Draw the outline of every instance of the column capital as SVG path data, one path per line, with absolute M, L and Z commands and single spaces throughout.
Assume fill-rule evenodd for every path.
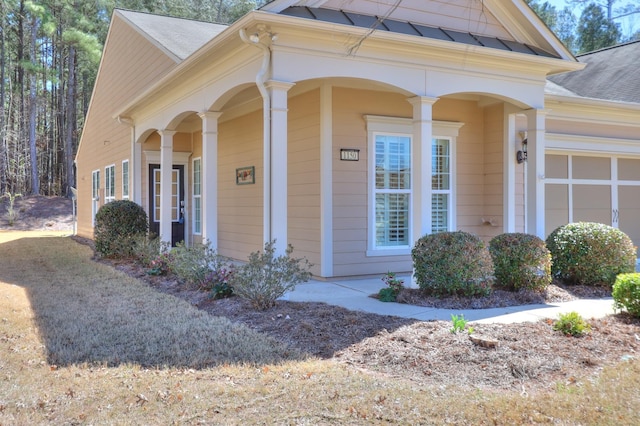
M 208 120 L 217 120 L 223 113 L 224 112 L 218 111 L 212 111 L 206 110 L 197 114 L 203 121 Z
M 166 137 L 170 137 L 174 136 L 177 132 L 176 130 L 167 129 L 163 129 L 161 130 L 157 130 L 157 131 L 163 138 Z
M 288 92 L 286 91 L 290 90 L 294 85 L 295 87 L 295 83 L 281 81 L 273 80 L 269 80 L 265 82 L 265 87 L 270 90 L 276 90 Z
M 420 105 L 432 105 L 436 103 L 440 98 L 435 97 L 423 96 L 415 96 L 407 99 L 408 102 L 415 106 Z

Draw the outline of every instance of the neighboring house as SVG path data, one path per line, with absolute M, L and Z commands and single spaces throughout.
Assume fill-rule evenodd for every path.
M 618 226 L 640 244 L 640 99 L 608 99 L 609 79 L 593 93 L 581 94 L 579 81 L 604 52 L 585 56 L 586 70 L 522 0 L 455 0 L 451 1 L 397 0 L 276 0 L 226 26 L 120 10 L 114 12 L 77 157 L 78 195 L 78 234 L 91 238 L 94 213 L 108 200 L 126 198 L 138 202 L 149 212 L 151 227 L 164 241 L 210 242 L 221 254 L 242 260 L 274 238 L 281 253 L 290 242 L 297 256 L 306 256 L 314 265 L 315 276 L 336 277 L 411 270 L 411 245 L 424 234 L 449 230 L 466 230 L 487 239 L 504 232 L 528 232 L 544 238 L 556 225 L 588 219 Z M 624 53 L 621 66 L 632 67 L 631 53 Z M 613 49 L 630 49 L 638 58 L 638 43 Z M 527 160 L 519 163 L 522 153 L 525 138 Z M 615 57 L 602 60 L 614 68 Z M 621 74 L 632 80 L 636 70 Z

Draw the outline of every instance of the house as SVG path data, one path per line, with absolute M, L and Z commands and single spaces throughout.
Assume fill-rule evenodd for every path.
M 592 62 L 613 68 L 617 49 L 632 50 L 638 57 L 638 44 L 631 44 L 576 59 L 522 0 L 275 0 L 226 26 L 121 10 L 114 12 L 77 156 L 78 234 L 92 238 L 93 218 L 100 206 L 114 199 L 133 199 L 148 211 L 152 230 L 165 241 L 208 242 L 222 254 L 240 260 L 274 238 L 279 253 L 290 243 L 298 256 L 306 256 L 314 265 L 313 274 L 322 278 L 411 271 L 410 247 L 422 234 L 461 229 L 488 239 L 503 232 L 527 232 L 545 238 L 557 225 L 580 220 L 598 221 L 622 228 L 640 245 L 640 98 L 608 98 L 611 79 L 582 94 Z M 620 66 L 632 65 L 626 52 Z

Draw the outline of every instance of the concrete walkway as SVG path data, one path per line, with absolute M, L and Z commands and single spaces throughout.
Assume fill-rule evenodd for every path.
M 557 319 L 559 313 L 578 312 L 584 319 L 597 318 L 614 313 L 612 298 L 596 299 L 584 299 L 567 302 L 484 309 L 442 309 L 389 302 L 382 302 L 369 296 L 376 293 L 385 286 L 380 278 L 345 280 L 323 282 L 314 280 L 298 285 L 295 290 L 285 295 L 283 300 L 313 302 L 324 302 L 331 305 L 339 306 L 352 310 L 357 310 L 384 315 L 390 315 L 427 321 L 432 320 L 440 320 L 451 321 L 451 315 L 458 315 L 463 314 L 466 320 L 479 323 L 500 323 L 533 322 L 545 318 Z M 410 282 L 410 276 L 401 276 L 405 283 Z

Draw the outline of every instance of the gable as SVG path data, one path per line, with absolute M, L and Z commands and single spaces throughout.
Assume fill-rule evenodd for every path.
M 296 13 L 296 9 L 308 9 L 319 12 L 314 19 L 387 31 L 400 32 L 406 34 L 427 36 L 444 40 L 544 56 L 575 61 L 573 56 L 546 25 L 540 19 L 523 0 L 274 0 L 260 9 L 271 13 L 286 14 L 302 17 L 309 17 Z M 336 18 L 336 11 L 346 15 L 348 19 Z M 387 21 L 394 28 L 386 28 Z M 406 30 L 407 26 L 414 27 Z

